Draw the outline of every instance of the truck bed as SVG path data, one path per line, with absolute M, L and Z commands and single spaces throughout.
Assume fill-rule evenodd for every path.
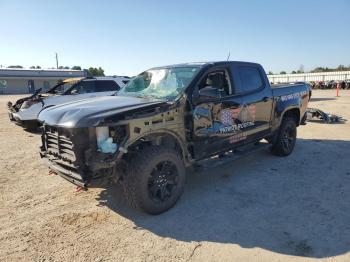
M 298 93 L 303 96 L 304 95 L 308 93 L 309 92 L 305 92 L 305 90 L 309 90 L 308 86 L 306 83 L 300 82 L 298 83 L 286 83 L 271 85 L 272 92 L 274 97 L 284 96 L 289 95 L 298 94 Z

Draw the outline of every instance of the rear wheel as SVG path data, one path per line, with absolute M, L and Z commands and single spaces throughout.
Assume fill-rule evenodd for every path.
M 284 118 L 280 127 L 277 138 L 272 146 L 272 152 L 277 155 L 280 156 L 287 156 L 292 153 L 293 150 L 295 145 L 296 140 L 297 132 L 296 124 L 294 119 L 289 117 L 285 117 L 287 118 Z
M 157 146 L 152 146 L 139 151 L 131 160 L 124 179 L 124 192 L 127 199 L 133 207 L 137 207 L 150 214 L 159 214 L 164 212 L 173 207 L 180 197 L 183 191 L 185 180 L 185 168 L 182 160 L 179 155 L 179 153 L 169 148 Z

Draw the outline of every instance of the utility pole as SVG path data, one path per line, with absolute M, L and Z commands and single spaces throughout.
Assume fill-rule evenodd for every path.
M 58 70 L 58 56 L 56 51 L 55 55 L 56 61 L 56 67 Z
M 229 61 L 230 55 L 230 51 L 227 58 L 227 61 Z

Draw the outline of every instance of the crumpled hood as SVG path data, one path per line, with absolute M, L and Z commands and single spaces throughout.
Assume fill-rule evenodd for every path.
M 152 99 L 121 96 L 107 96 L 105 97 L 92 98 L 54 106 L 46 109 L 41 112 L 38 117 L 38 120 L 43 123 L 52 126 L 58 126 L 74 128 L 97 126 L 104 118 L 131 110 L 148 106 L 164 104 L 164 101 Z

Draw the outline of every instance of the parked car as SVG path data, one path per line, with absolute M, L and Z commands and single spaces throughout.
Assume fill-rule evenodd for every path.
M 46 160 L 51 170 L 76 185 L 84 188 L 103 183 L 110 180 L 119 181 L 123 184 L 125 195 L 132 205 L 150 214 L 159 214 L 171 208 L 181 196 L 185 182 L 185 168 L 216 155 L 224 154 L 231 150 L 239 150 L 243 152 L 256 145 L 260 140 L 265 139 L 270 143 L 272 152 L 280 156 L 287 156 L 291 154 L 296 143 L 297 129 L 306 110 L 309 99 L 309 86 L 304 83 L 271 86 L 262 66 L 254 63 L 225 61 L 223 62 L 184 64 L 154 68 L 146 71 L 134 78 L 114 96 L 95 98 L 50 108 L 40 113 L 39 120 L 43 125 L 41 157 Z
M 39 89 L 31 96 L 17 100 L 14 104 L 8 101 L 8 114 L 10 119 L 20 125 L 29 130 L 35 130 L 38 125 L 37 118 L 40 112 L 43 110 L 53 106 L 69 102 L 76 101 L 88 98 L 111 95 L 113 94 L 126 84 L 130 79 L 126 77 L 87 77 L 83 78 L 73 78 L 64 80 L 45 93 L 41 94 Z

